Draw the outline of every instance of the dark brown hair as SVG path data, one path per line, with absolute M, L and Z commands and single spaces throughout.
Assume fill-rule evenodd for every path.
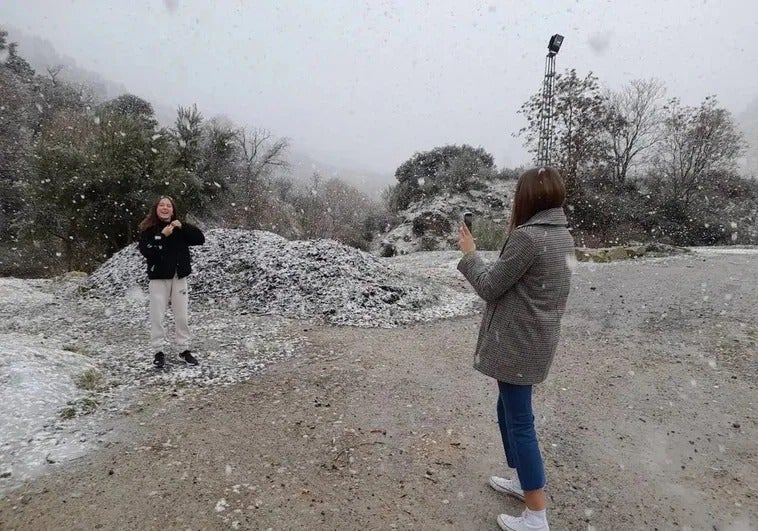
M 565 200 L 566 193 L 564 180 L 559 171 L 551 167 L 529 169 L 521 175 L 517 183 L 509 227 L 508 234 L 539 212 L 548 209 L 562 207 Z
M 139 230 L 144 231 L 149 228 L 158 226 L 162 223 L 157 214 L 157 205 L 164 199 L 168 199 L 172 206 L 172 221 L 177 218 L 176 203 L 170 196 L 160 196 L 150 208 L 147 215 L 139 224 Z

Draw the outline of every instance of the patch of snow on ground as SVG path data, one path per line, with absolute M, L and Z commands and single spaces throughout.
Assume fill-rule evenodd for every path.
M 747 255 L 758 254 L 758 247 L 753 247 L 721 246 L 719 247 L 691 247 L 690 249 L 696 253 L 713 255 L 718 254 L 726 254 Z
M 300 338 L 287 330 L 288 320 L 278 317 L 253 315 L 236 311 L 228 304 L 220 308 L 191 308 L 190 326 L 195 337 L 193 346 L 201 366 L 191 367 L 179 361 L 174 350 L 168 350 L 167 370 L 158 371 L 152 365 L 153 352 L 149 348 L 148 306 L 145 297 L 126 296 L 97 299 L 81 297 L 84 279 L 24 280 L 0 277 L 0 400 L 0 491 L 18 486 L 25 480 L 77 457 L 92 447 L 108 442 L 111 434 L 107 426 L 120 415 L 124 415 L 144 390 L 173 390 L 179 394 L 203 387 L 234 384 L 258 375 L 269 365 L 290 358 L 302 347 Z M 92 390 L 77 389 L 74 379 L 90 368 L 101 376 Z M 71 408 L 72 419 L 61 418 L 61 410 Z M 174 330 L 170 316 L 167 320 L 168 330 Z
M 70 444 L 61 444 L 61 438 L 54 428 L 54 422 L 67 405 L 85 397 L 88 392 L 77 387 L 74 380 L 86 371 L 94 369 L 94 364 L 83 355 L 49 347 L 43 339 L 12 333 L 0 335 L 0 423 L 3 428 L 0 434 L 0 472 L 5 479 L 22 480 L 30 475 L 33 468 L 62 459 L 74 457 L 82 453 L 82 445 L 77 441 Z
M 39 291 L 33 287 L 39 281 L 0 277 L 0 305 L 7 305 L 11 308 L 14 304 L 19 306 L 36 303 L 43 303 L 50 302 L 54 297 L 50 294 Z

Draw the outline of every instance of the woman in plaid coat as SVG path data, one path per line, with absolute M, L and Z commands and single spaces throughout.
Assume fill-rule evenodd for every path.
M 520 177 L 516 189 L 507 240 L 496 262 L 486 265 L 478 255 L 473 238 L 465 224 L 460 227 L 460 248 L 464 255 L 457 266 L 481 298 L 487 302 L 476 345 L 474 368 L 498 381 L 499 393 L 497 406 L 498 422 L 508 465 L 518 473 L 511 479 L 494 476 L 490 478 L 490 486 L 525 501 L 526 509 L 521 516 L 498 515 L 500 528 L 513 531 L 549 529 L 546 517 L 545 474 L 536 434 L 532 409 L 532 386 L 541 382 L 546 378 L 557 347 L 561 321 L 570 289 L 571 265 L 574 258 L 574 245 L 562 207 L 565 200 L 565 185 L 560 173 L 552 167 L 530 169 Z

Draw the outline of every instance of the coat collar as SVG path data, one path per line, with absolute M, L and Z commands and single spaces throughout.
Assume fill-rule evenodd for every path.
M 553 208 L 549 209 L 543 210 L 533 216 L 527 221 L 519 226 L 518 228 L 527 226 L 538 225 L 567 226 L 568 224 L 565 214 L 562 208 Z

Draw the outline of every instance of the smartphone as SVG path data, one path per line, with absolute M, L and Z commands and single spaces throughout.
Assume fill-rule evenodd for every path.
M 469 232 L 472 232 L 473 214 L 472 212 L 465 212 L 463 215 L 463 221 L 467 228 L 468 228 Z

